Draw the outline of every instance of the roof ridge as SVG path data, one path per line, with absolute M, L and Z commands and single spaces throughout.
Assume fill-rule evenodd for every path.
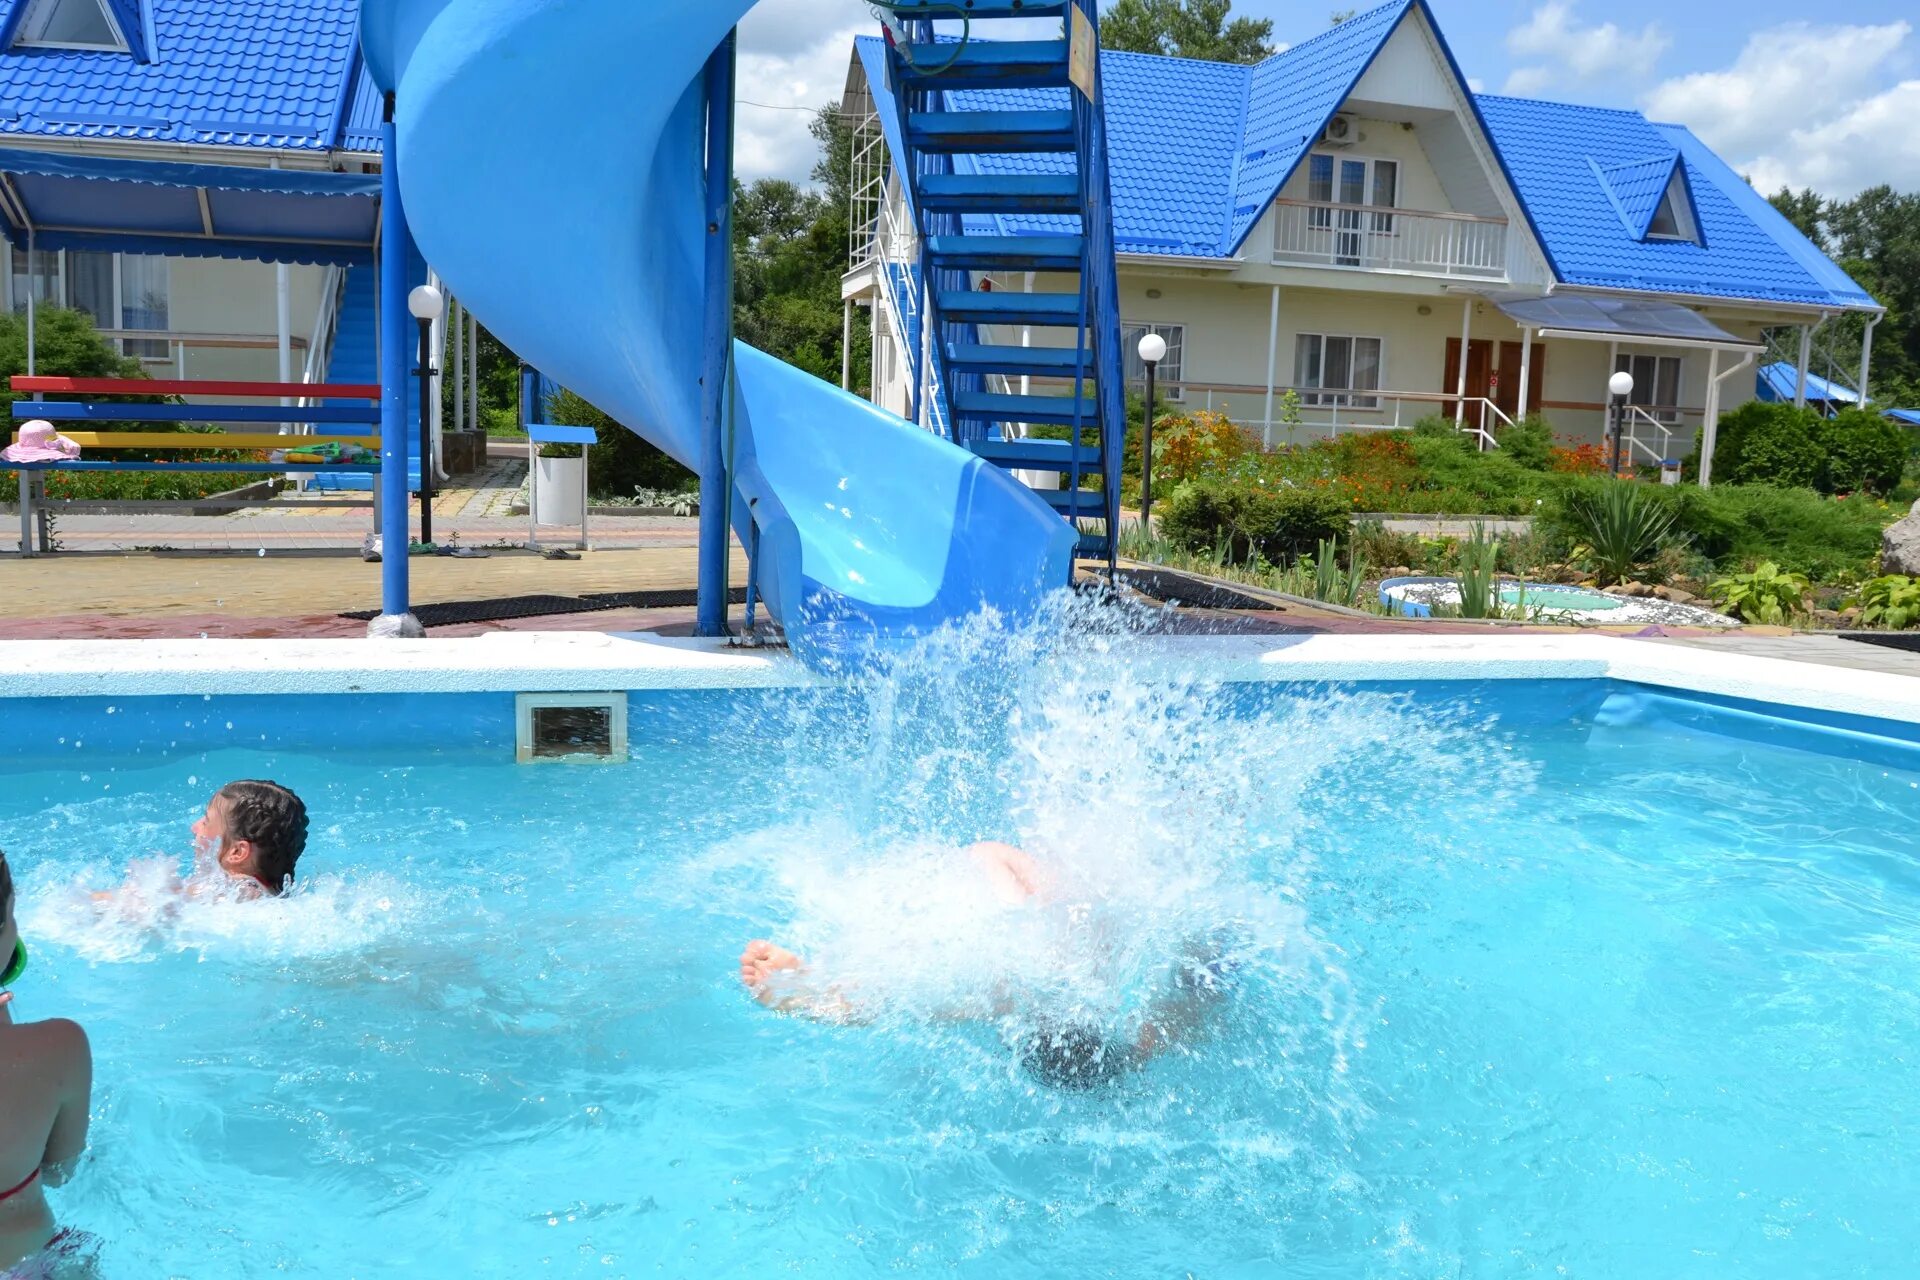
M 1477 100 L 1521 103 L 1529 105 L 1542 105 L 1605 114 L 1617 115 L 1635 118 L 1652 123 L 1641 111 L 1633 108 L 1608 107 L 1589 104 L 1569 102 L 1554 99 L 1502 94 L 1479 93 L 1472 96 Z
M 1271 55 L 1255 66 L 1263 66 L 1277 59 L 1288 57 L 1319 42 L 1343 33 L 1343 28 L 1366 21 L 1387 10 L 1395 9 L 1406 10 L 1414 4 L 1416 0 L 1388 0 L 1388 2 L 1355 13 L 1350 17 Z

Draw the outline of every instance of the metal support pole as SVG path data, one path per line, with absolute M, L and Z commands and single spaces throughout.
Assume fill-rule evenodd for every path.
M 1456 401 L 1455 418 L 1456 428 L 1463 427 L 1465 419 L 1465 401 L 1470 353 L 1473 298 L 1469 296 L 1463 300 L 1463 318 L 1456 383 Z
M 732 202 L 734 161 L 734 100 L 738 35 L 731 31 L 709 60 L 705 71 L 707 104 L 704 358 L 701 381 L 703 400 L 696 634 L 710 638 L 727 635 L 727 574 L 731 536 L 726 516 L 731 477 L 727 473 L 726 427 L 730 405 L 730 370 L 732 346 Z
M 433 544 L 432 521 L 434 454 L 432 446 L 432 395 L 434 371 L 431 359 L 431 321 L 419 318 L 418 370 L 417 375 L 420 380 L 420 406 L 419 423 L 420 445 L 420 541 L 424 544 Z
M 465 343 L 465 319 L 462 305 L 456 300 L 449 303 L 449 351 L 453 375 L 454 397 L 453 429 L 457 434 L 464 429 L 466 394 Z
M 283 385 L 292 382 L 291 313 L 291 289 L 290 266 L 285 263 L 276 263 L 276 326 L 278 365 L 278 379 Z M 292 397 L 282 395 L 279 400 L 283 407 L 291 405 Z M 283 424 L 279 429 L 282 434 L 288 433 L 292 428 Z
M 34 226 L 30 223 L 27 228 L 28 266 L 26 335 L 27 339 L 26 368 L 29 376 L 35 375 L 37 348 L 36 311 L 38 280 L 35 270 L 37 257 Z M 18 502 L 20 518 L 20 555 L 24 558 L 34 556 L 37 552 L 33 531 L 33 504 L 35 472 L 18 472 Z
M 523 361 L 520 365 L 519 392 L 519 416 L 521 429 L 528 436 L 528 504 L 529 536 L 527 545 L 529 550 L 538 550 L 537 498 L 538 478 L 538 447 L 532 439 L 528 428 L 535 419 L 535 375 L 530 366 Z
M 1626 402 L 1623 397 L 1612 397 L 1610 407 L 1609 448 L 1609 475 L 1617 479 L 1620 471 L 1624 412 L 1623 407 Z
M 1277 352 L 1280 308 L 1280 286 L 1274 285 L 1271 292 L 1269 340 L 1265 400 L 1264 421 L 1262 437 L 1263 446 L 1268 447 L 1272 446 L 1273 410 L 1276 384 Z
M 372 624 L 376 634 L 414 636 L 424 633 L 410 612 L 409 583 L 408 459 L 406 409 L 408 381 L 406 332 L 409 320 L 407 276 L 410 239 L 399 184 L 394 95 L 387 94 L 383 127 L 382 202 L 380 249 L 380 295 L 381 463 L 382 616 Z
M 1146 372 L 1146 392 L 1145 415 L 1142 440 L 1143 452 L 1141 517 L 1143 535 L 1151 537 L 1151 504 L 1152 500 L 1151 477 L 1157 362 L 1145 362 Z
M 479 419 L 479 384 L 481 373 L 479 354 L 480 350 L 477 319 L 469 309 L 466 313 L 468 345 L 467 411 L 466 420 L 470 430 L 484 431 Z

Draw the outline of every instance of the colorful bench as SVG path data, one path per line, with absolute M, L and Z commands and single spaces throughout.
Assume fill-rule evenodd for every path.
M 381 388 L 370 384 L 294 384 L 196 380 L 92 379 L 27 375 L 10 379 L 15 395 L 59 395 L 73 399 L 15 399 L 11 409 L 15 422 L 38 419 L 52 423 L 85 451 L 142 450 L 297 450 L 303 444 L 351 444 L 378 451 L 381 439 L 364 428 L 379 426 Z M 32 475 L 47 472 L 117 472 L 378 474 L 379 460 L 338 463 L 303 461 L 188 461 L 84 457 L 73 460 L 29 462 L 0 461 L 0 468 L 20 473 L 21 550 L 24 555 L 36 554 L 32 529 Z M 183 433 L 118 429 L 103 431 L 85 429 L 85 423 L 174 423 L 311 425 L 314 435 L 229 430 Z M 361 405 L 257 403 L 129 404 L 90 397 L 138 395 L 367 401 Z

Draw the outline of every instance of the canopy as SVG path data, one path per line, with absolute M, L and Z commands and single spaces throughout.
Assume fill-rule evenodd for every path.
M 1782 361 L 1762 366 L 1758 372 L 1757 394 L 1762 399 L 1777 402 L 1794 402 L 1798 397 L 1799 372 L 1796 365 Z M 1805 400 L 1819 402 L 1853 404 L 1859 399 L 1854 390 L 1810 372 L 1806 376 Z
M 1522 328 L 1538 331 L 1543 337 L 1552 337 L 1727 350 L 1741 353 L 1763 351 L 1764 345 L 1738 338 L 1690 308 L 1668 301 L 1573 294 L 1536 295 L 1488 294 L 1489 300 Z
M 343 265 L 370 264 L 379 222 L 380 175 L 270 169 L 89 156 L 0 148 L 0 230 L 15 247 L 26 248 L 30 230 L 35 248 L 113 251 L 160 255 L 242 258 L 276 262 Z
M 1891 409 L 1886 411 L 1884 416 L 1906 425 L 1920 427 L 1920 409 Z

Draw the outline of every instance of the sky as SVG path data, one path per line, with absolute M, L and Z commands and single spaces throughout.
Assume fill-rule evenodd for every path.
M 1764 192 L 1804 186 L 1841 199 L 1883 182 L 1905 191 L 1920 190 L 1920 11 L 1914 0 L 1835 0 L 1828 5 L 1759 0 L 1430 0 L 1442 30 L 1476 91 L 1639 109 L 1658 121 L 1684 123 Z M 879 31 L 863 0 L 762 0 L 741 25 L 738 167 L 743 179 L 776 176 L 805 181 L 818 151 L 807 130 L 811 110 L 840 97 L 854 36 Z M 1236 0 L 1234 15 L 1273 18 L 1276 43 L 1296 43 L 1324 29 L 1334 9 L 1369 7 L 1365 0 L 1310 3 Z

